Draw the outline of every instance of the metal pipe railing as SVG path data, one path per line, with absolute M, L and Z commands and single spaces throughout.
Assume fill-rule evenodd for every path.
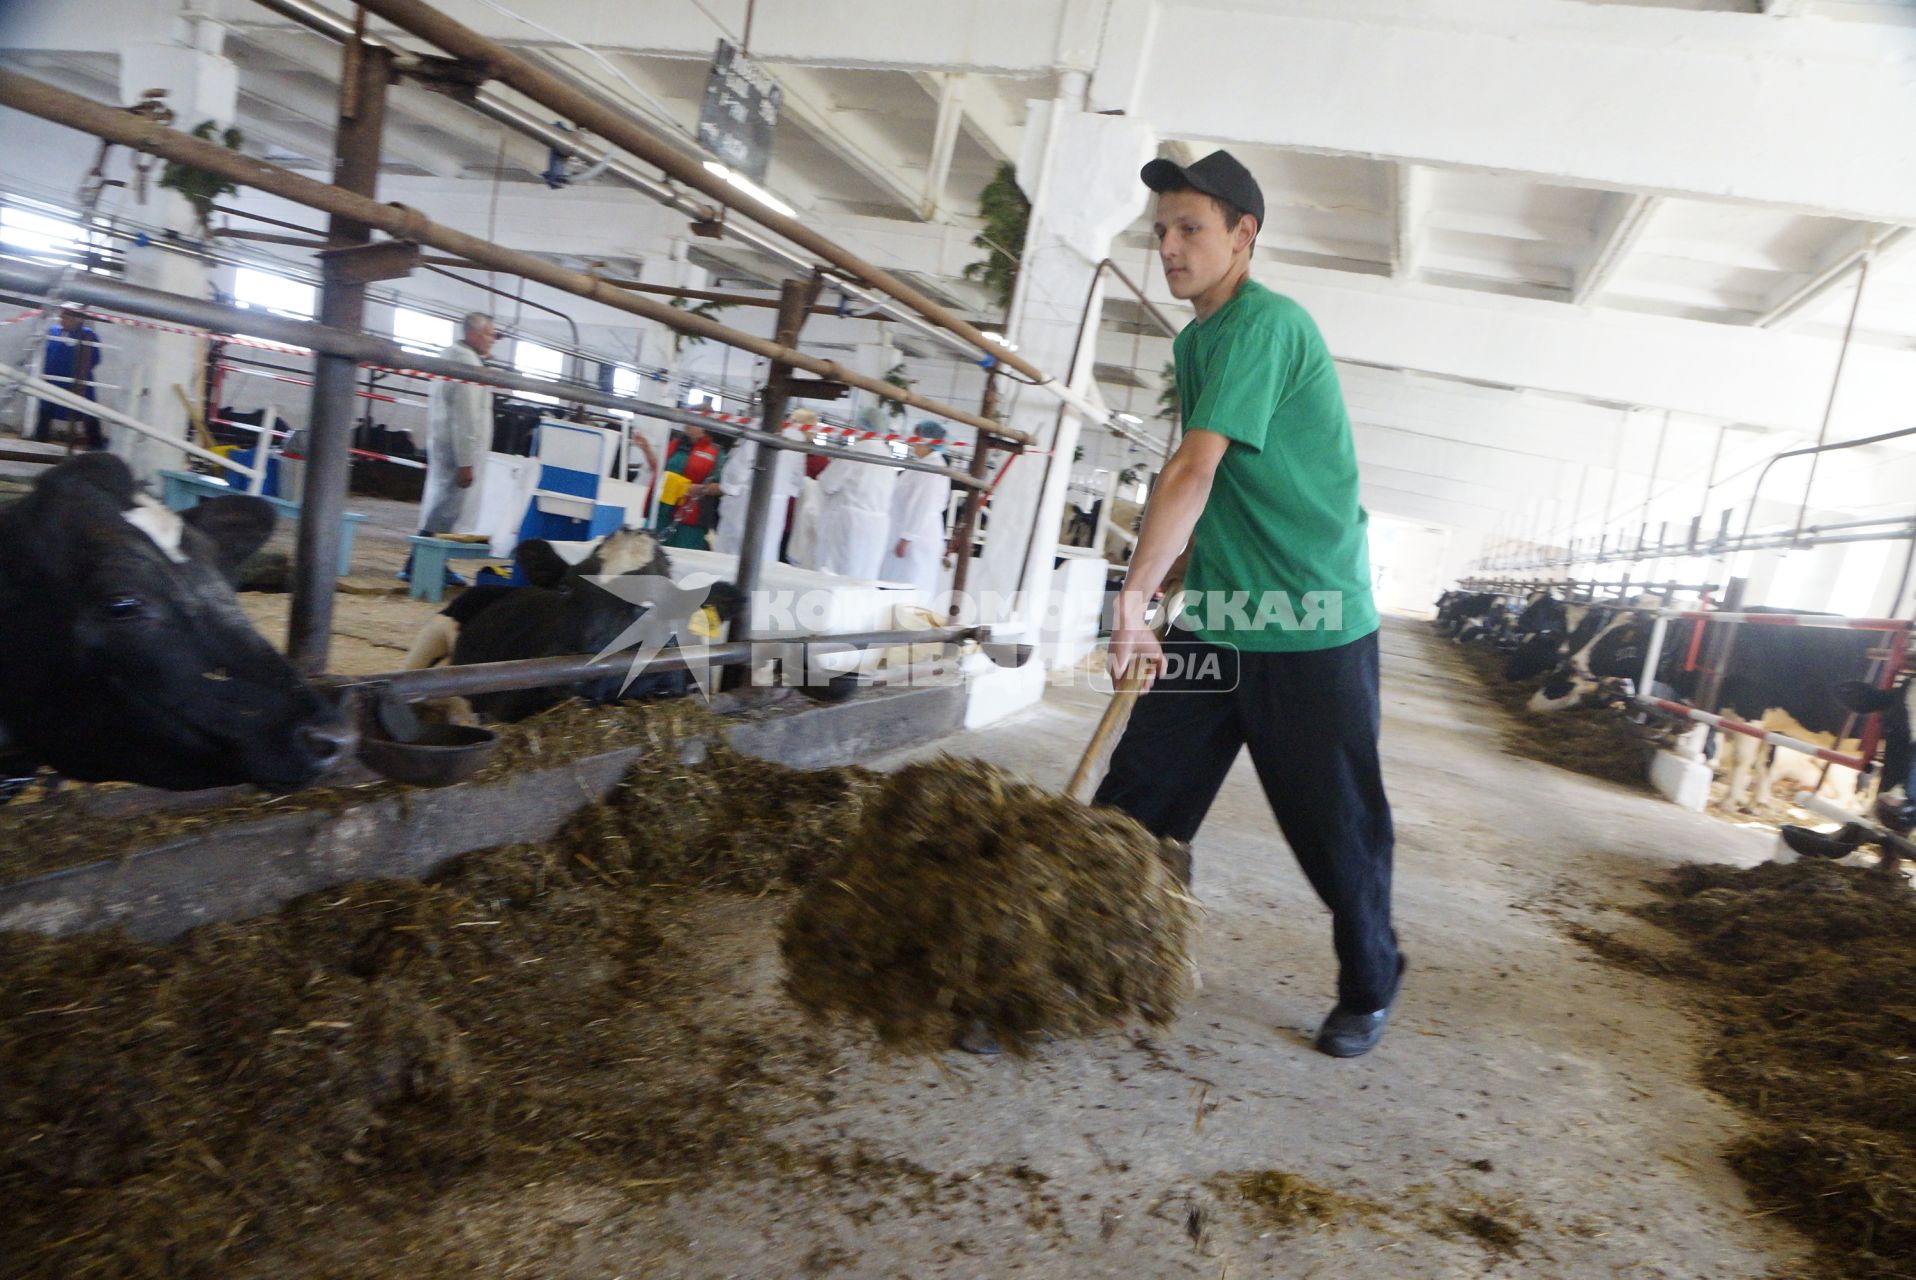
M 263 473 L 181 438 L 173 437 L 146 423 L 5 363 L 0 361 L 0 382 L 16 387 L 31 397 L 51 403 L 74 413 L 102 418 L 181 450 L 190 455 L 251 479 Z
M 1022 445 L 1032 443 L 1028 434 L 838 365 L 609 285 L 594 276 L 436 224 L 419 211 L 357 195 L 65 91 L 13 71 L 0 69 L 0 103 L 36 117 L 76 128 L 120 144 L 182 163 L 327 213 L 361 222 L 404 242 L 430 245 L 479 265 L 518 276 L 660 323 L 677 331 L 713 340 L 971 426 L 985 436 Z
M 544 69 L 419 0 L 362 0 L 362 8 L 455 56 L 483 68 L 486 74 L 664 172 L 667 176 L 746 216 L 867 284 L 880 288 L 931 322 L 970 341 L 996 361 L 1044 386 L 1056 382 L 1035 366 L 895 276 L 843 248 L 797 218 L 782 213 L 708 171 L 701 160 L 679 149 L 620 111 L 592 97 L 562 77 Z M 1082 412 L 1103 416 L 1088 402 L 1060 384 L 1053 391 Z
M 354 690 L 383 690 L 408 700 L 463 696 L 581 683 L 624 676 L 633 665 L 630 653 L 601 658 L 584 655 L 539 658 L 360 675 L 324 675 L 313 678 L 312 684 L 335 695 Z M 646 662 L 643 674 L 683 671 L 693 666 L 738 666 L 764 658 L 787 657 L 794 649 L 803 658 L 851 650 L 903 645 L 955 643 L 987 637 L 987 627 L 964 626 L 830 635 L 812 634 L 731 642 L 687 650 L 680 645 L 664 649 Z
M 597 164 L 606 164 L 606 174 L 693 221 L 709 225 L 716 223 L 725 236 L 808 274 L 817 265 L 815 260 L 792 250 L 779 239 L 744 225 L 717 220 L 718 209 L 689 200 L 682 191 L 645 174 L 621 159 L 586 150 L 576 133 L 569 133 L 503 99 L 482 86 L 467 103 L 479 113 L 542 146 Z M 955 334 L 926 322 L 918 314 L 877 292 L 840 280 L 835 287 L 926 337 L 975 360 L 977 350 Z M 353 37 L 352 23 L 306 0 L 254 0 L 255 4 L 288 19 L 310 31 L 338 42 Z M 402 66 L 412 61 L 411 55 L 395 49 Z M 376 36 L 363 36 L 368 44 L 381 44 Z
M 473 382 L 502 389 L 550 396 L 703 429 L 718 436 L 750 440 L 798 452 L 943 474 L 962 487 L 986 487 L 983 482 L 943 466 L 906 459 L 883 459 L 784 435 L 774 436 L 692 412 L 599 390 L 576 383 L 550 381 L 490 367 L 482 368 L 409 351 L 389 340 L 365 333 L 350 333 L 324 325 L 165 292 L 90 275 L 78 277 L 67 287 L 67 297 L 101 309 L 228 334 L 242 332 L 273 341 L 354 358 L 363 364 Z M 31 297 L 39 294 L 58 270 L 0 260 L 0 289 Z

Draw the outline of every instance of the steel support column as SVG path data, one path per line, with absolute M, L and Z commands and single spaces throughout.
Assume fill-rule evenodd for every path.
M 757 448 L 750 485 L 745 526 L 735 582 L 746 603 L 738 625 L 734 627 L 735 639 L 751 639 L 751 603 L 759 574 L 759 552 L 770 516 L 775 471 L 781 456 L 780 451 L 761 445 Z M 794 347 L 819 287 L 819 277 L 809 281 L 787 278 L 781 285 L 776 342 L 783 347 Z M 762 430 L 773 437 L 781 432 L 790 401 L 791 366 L 774 360 L 763 393 Z
M 328 659 L 341 521 L 349 480 L 357 363 L 350 357 L 316 352 L 289 625 L 288 656 L 296 667 L 310 674 L 323 670 Z M 354 41 L 345 45 L 340 94 L 340 116 L 336 133 L 334 183 L 340 188 L 370 197 L 375 194 L 392 57 L 389 50 Z M 327 263 L 319 303 L 320 323 L 353 334 L 362 329 L 367 284 L 335 259 Z M 328 226 L 329 247 L 335 251 L 371 243 L 372 227 L 342 214 L 331 214 Z

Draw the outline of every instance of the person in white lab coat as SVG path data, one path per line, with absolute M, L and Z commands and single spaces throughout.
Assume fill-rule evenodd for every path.
M 885 580 L 913 583 L 929 601 L 941 592 L 948 559 L 945 522 L 952 486 L 948 476 L 905 469 L 898 474 L 893 493 L 886 555 L 880 575 Z M 921 439 L 910 447 L 919 461 L 942 457 L 942 442 L 947 434 L 940 424 L 924 420 L 912 432 Z
M 887 546 L 884 538 L 889 530 L 892 492 L 897 473 L 893 466 L 841 458 L 833 460 L 818 477 L 822 506 L 817 523 L 816 565 L 822 571 L 863 579 L 879 579 Z M 887 441 L 873 437 L 853 446 L 852 452 L 890 459 L 891 451 Z M 859 425 L 868 432 L 880 433 L 882 429 L 875 411 L 868 409 L 859 417 Z
M 427 471 L 422 496 L 418 533 L 444 533 L 463 531 L 480 510 L 480 490 L 493 432 L 492 391 L 486 386 L 445 380 L 432 382 L 428 399 Z M 490 316 L 475 311 L 464 316 L 462 338 L 440 353 L 441 358 L 482 369 L 496 339 L 496 328 Z M 447 569 L 447 585 L 464 585 L 464 579 Z M 409 578 L 411 560 L 399 576 Z
M 727 455 L 718 480 L 720 491 L 719 520 L 714 549 L 723 554 L 740 555 L 744 540 L 752 480 L 760 446 L 754 441 L 741 441 Z M 778 449 L 771 480 L 773 490 L 757 563 L 777 562 L 791 498 L 798 496 L 803 479 L 803 454 Z M 789 421 L 780 433 L 797 436 L 799 428 Z

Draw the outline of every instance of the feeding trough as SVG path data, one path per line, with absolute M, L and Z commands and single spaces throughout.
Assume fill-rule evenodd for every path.
M 498 747 L 498 735 L 490 729 L 450 724 L 421 724 L 411 706 L 385 689 L 375 695 L 369 724 L 361 735 L 358 757 L 369 767 L 391 780 L 427 787 L 448 786 L 471 777 L 484 766 Z

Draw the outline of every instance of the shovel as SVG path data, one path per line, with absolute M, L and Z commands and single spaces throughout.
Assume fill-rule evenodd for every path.
M 1109 757 L 1145 685 L 1142 665 L 1134 661 L 1116 683 L 1114 692 L 1075 770 L 1063 792 L 1066 798 L 1089 804 L 1097 786 L 1105 773 Z M 1174 566 L 1162 594 L 1163 604 L 1152 627 L 1153 632 L 1162 643 L 1171 621 L 1171 604 L 1182 591 L 1187 551 Z

